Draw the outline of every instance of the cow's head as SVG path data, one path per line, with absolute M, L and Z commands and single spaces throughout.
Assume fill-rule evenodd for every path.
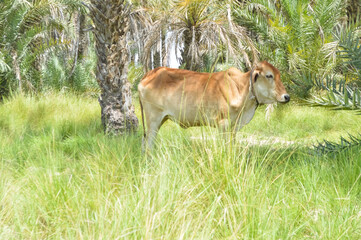
M 264 104 L 269 104 L 277 102 L 286 103 L 290 101 L 290 97 L 281 81 L 281 78 L 279 70 L 269 63 L 265 61 L 258 63 L 252 73 L 251 71 L 252 77 L 253 92 L 259 103 Z

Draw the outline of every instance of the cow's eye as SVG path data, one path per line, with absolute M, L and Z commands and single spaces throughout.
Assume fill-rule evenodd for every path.
M 266 78 L 271 79 L 273 78 L 273 75 L 269 74 L 270 75 L 266 75 Z

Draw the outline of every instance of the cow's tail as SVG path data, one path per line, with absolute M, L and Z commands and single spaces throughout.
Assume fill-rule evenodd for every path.
M 144 112 L 142 103 L 140 97 L 139 98 L 139 99 L 141 111 L 142 124 L 144 133 L 144 138 L 146 138 L 146 133 L 144 119 Z

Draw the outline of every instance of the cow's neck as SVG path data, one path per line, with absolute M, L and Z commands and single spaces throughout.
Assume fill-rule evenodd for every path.
M 259 103 L 254 92 L 252 81 L 252 72 L 251 70 L 248 83 L 244 86 L 246 86 L 248 91 L 246 100 L 245 100 L 244 104 L 240 113 L 240 120 L 237 127 L 238 130 L 251 121 L 259 104 Z
M 249 84 L 249 91 L 248 96 L 249 96 L 247 100 L 250 101 L 255 101 L 256 103 L 256 109 L 259 105 L 259 102 L 256 96 L 254 91 L 253 76 L 253 71 L 254 70 L 250 71 Z

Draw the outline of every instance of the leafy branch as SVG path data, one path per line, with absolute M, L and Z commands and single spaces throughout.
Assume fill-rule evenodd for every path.
M 318 106 L 329 107 L 339 110 L 341 109 L 354 110 L 361 111 L 361 95 L 360 90 L 356 87 L 352 87 L 347 84 L 344 80 L 340 82 L 333 78 L 326 77 L 325 83 L 322 79 L 316 79 L 313 81 L 315 86 L 320 89 L 325 91 L 325 96 L 316 96 L 316 94 L 313 94 L 313 98 L 307 100 L 310 104 Z
M 346 138 L 342 137 L 340 143 L 333 142 L 325 140 L 321 143 L 322 142 L 319 142 L 315 145 L 313 145 L 313 151 L 318 155 L 322 155 L 332 153 L 337 153 L 347 148 L 348 148 L 361 145 L 361 133 L 356 136 L 354 136 L 349 134 L 349 139 L 347 140 Z
M 311 79 L 311 82 L 316 88 L 322 90 L 318 92 L 318 95 L 314 94 L 312 99 L 306 100 L 311 104 L 320 106 L 329 107 L 336 109 L 346 109 L 360 111 L 361 107 L 361 90 L 356 86 L 352 86 L 344 80 L 339 81 L 334 77 L 326 77 L 326 80 L 318 79 Z M 360 84 L 361 80 L 361 47 L 358 34 L 352 32 L 346 33 L 348 34 L 341 35 L 339 45 L 341 49 L 338 52 L 340 58 L 345 60 L 344 64 L 348 70 L 352 69 L 357 75 L 355 82 Z
M 346 36 L 341 38 L 340 44 L 339 44 L 342 49 L 339 52 L 341 58 L 346 59 L 345 64 L 346 64 L 352 67 L 351 68 L 355 70 L 358 75 L 360 81 L 361 77 L 361 53 L 360 36 L 359 36 L 353 32 L 349 32 Z

